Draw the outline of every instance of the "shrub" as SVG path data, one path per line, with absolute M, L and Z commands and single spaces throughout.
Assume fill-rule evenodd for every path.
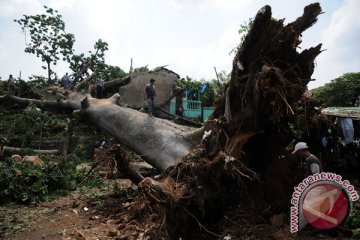
M 59 194 L 63 194 L 76 189 L 79 183 L 85 181 L 86 170 L 77 170 L 76 167 L 80 160 L 74 155 L 60 158 L 55 161 L 49 161 L 44 158 L 45 162 L 42 166 L 29 166 L 15 162 L 9 159 L 4 162 L 0 162 L 0 204 L 11 202 L 22 203 L 36 203 L 48 200 L 49 198 Z M 92 184 L 94 181 L 92 178 Z

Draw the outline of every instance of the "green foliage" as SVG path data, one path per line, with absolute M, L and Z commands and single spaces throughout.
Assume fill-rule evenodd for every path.
M 103 70 L 100 70 L 104 73 L 105 77 L 105 81 L 107 81 L 115 79 L 123 78 L 128 75 L 118 66 L 114 66 L 106 64 L 103 66 Z
M 46 82 L 42 80 L 44 79 L 39 78 L 30 82 L 26 82 L 22 80 L 19 81 L 17 85 L 17 90 L 18 96 L 24 97 L 27 98 L 38 99 L 40 98 L 39 93 L 42 89 L 45 83 Z
M 289 122 L 288 124 L 291 134 L 295 139 L 297 141 L 303 140 L 302 139 L 302 138 L 304 134 L 303 130 L 295 123 L 295 124 Z
M 38 86 L 43 86 L 46 82 L 46 78 L 42 76 L 34 75 L 33 75 L 29 77 L 30 81 L 28 81 L 28 82 L 31 87 L 34 83 L 37 84 L 41 84 Z M 31 83 L 33 84 L 30 84 Z
M 56 159 L 54 156 L 52 160 L 48 157 L 43 157 L 45 163 L 41 166 L 29 166 L 25 164 L 20 164 L 9 159 L 5 162 L 0 162 L 0 204 L 11 202 L 24 203 L 36 203 L 48 200 L 53 195 L 70 191 L 75 190 L 78 184 L 79 183 L 84 181 L 85 175 L 85 170 L 77 171 L 76 166 L 81 160 L 74 155 L 68 155 L 70 156 Z
M 311 91 L 316 101 L 320 103 L 324 103 L 328 107 L 351 107 L 359 105 L 360 89 L 360 72 L 355 73 L 346 73 L 321 87 L 315 89 Z
M 21 97 L 26 98 L 30 98 L 39 99 L 40 97 L 41 92 L 45 91 L 44 86 L 46 82 L 46 81 L 43 77 L 33 76 L 30 81 L 19 80 L 16 82 L 15 89 L 15 95 Z M 6 86 L 5 84 L 1 83 L 0 90 L 0 95 L 11 94 L 10 92 L 10 88 L 8 87 L 4 87 Z M 4 86 L 3 88 L 1 85 L 5 85 Z
M 31 168 L 25 165 L 14 163 L 8 166 L 1 164 L 0 167 L 0 189 L 2 189 L 0 193 L 0 203 L 2 204 L 8 201 L 15 201 L 24 203 L 29 202 L 34 203 L 45 200 L 44 198 L 47 196 L 48 192 L 46 185 L 46 179 L 44 174 L 40 167 L 36 166 Z
M 135 189 L 131 187 L 126 187 L 120 186 L 116 181 L 115 184 L 113 186 L 113 196 L 118 198 L 129 197 L 134 197 L 138 195 L 138 191 Z
M 188 76 L 186 76 L 186 79 L 183 78 L 177 81 L 176 86 L 177 88 L 185 90 L 187 89 L 198 90 L 200 89 L 200 85 L 204 82 L 200 81 L 198 81 L 193 79 Z
M 72 71 L 74 72 L 78 72 L 83 66 L 83 65 L 87 62 L 88 58 L 86 58 L 84 53 L 80 53 L 82 54 L 73 54 L 68 61 L 70 66 L 69 66 Z
M 217 78 L 216 79 L 212 79 L 211 83 L 212 85 L 212 87 L 216 96 L 221 96 L 224 90 L 225 85 L 230 81 L 231 75 L 230 73 L 226 73 L 226 72 L 224 69 L 217 74 Z
M 351 215 L 351 226 L 354 228 L 360 228 L 360 201 L 357 201 L 352 204 L 354 204 L 353 207 Z
M 65 23 L 62 19 L 62 16 L 58 14 L 58 11 L 44 5 L 45 12 L 44 14 L 30 15 L 24 15 L 23 18 L 14 21 L 21 25 L 22 29 L 26 35 L 26 30 L 28 30 L 30 34 L 30 43 L 26 43 L 25 52 L 34 54 L 47 64 L 47 66 L 43 66 L 44 69 L 48 68 L 48 81 L 51 82 L 51 64 L 55 65 L 62 55 L 62 60 L 67 60 L 73 52 L 73 45 L 75 41 L 74 35 L 65 32 Z
M 200 95 L 200 99 L 202 103 L 202 107 L 212 107 L 214 104 L 215 100 L 215 96 L 216 96 L 215 92 L 213 88 L 213 82 L 207 82 L 203 83 L 206 85 L 206 91 L 202 94 Z M 201 122 L 201 119 L 200 120 Z
M 67 125 L 66 119 L 47 112 L 43 112 L 34 106 L 29 106 L 23 112 L 22 110 L 18 111 L 7 112 L 6 110 L 0 112 L 1 118 L 0 124 L 0 128 L 1 136 L 6 138 L 9 142 L 8 144 L 12 146 L 31 147 L 36 148 L 39 146 L 35 146 L 36 141 L 48 137 L 60 139 L 64 138 L 64 130 L 66 129 Z
M 78 55 L 73 54 L 69 60 L 70 68 L 73 72 L 77 72 L 91 59 L 91 68 L 94 72 L 101 73 L 104 77 L 106 82 L 107 81 L 114 79 L 126 77 L 126 73 L 118 66 L 113 66 L 105 63 L 105 53 L 108 49 L 108 43 L 100 39 L 94 44 L 95 53 L 89 50 L 90 56 L 87 57 L 82 53 Z
M 203 80 L 201 81 L 195 80 L 187 76 L 186 79 L 181 79 L 177 81 L 175 88 L 176 91 L 190 89 L 196 92 L 200 90 L 201 85 L 205 84 L 206 85 L 206 89 L 204 93 L 200 95 L 200 101 L 202 102 L 202 106 L 205 107 L 209 107 L 213 106 L 216 99 L 218 97 L 222 95 L 225 84 L 230 80 L 230 74 L 227 74 L 225 70 L 223 70 L 218 73 L 218 78 L 207 81 Z
M 353 232 L 352 239 L 360 239 L 360 228 L 353 230 Z
M 236 54 L 239 50 L 244 41 L 247 34 L 253 26 L 254 20 L 253 18 L 249 18 L 248 21 L 244 21 L 244 23 L 242 24 L 240 24 L 240 28 L 239 28 L 238 32 L 240 36 L 240 40 L 238 46 L 231 50 L 230 53 L 231 54 Z

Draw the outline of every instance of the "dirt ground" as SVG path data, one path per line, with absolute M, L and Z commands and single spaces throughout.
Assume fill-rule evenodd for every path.
M 0 239 L 13 240 L 36 240 L 43 239 L 80 240 L 129 239 L 122 237 L 122 233 L 118 226 L 122 224 L 115 217 L 126 209 L 124 207 L 133 201 L 133 197 L 114 197 L 111 182 L 110 182 L 100 189 L 92 189 L 82 193 L 80 190 L 71 193 L 64 197 L 61 197 L 53 201 L 40 204 L 36 206 L 8 205 L 0 207 Z M 297 234 L 291 234 L 288 230 L 288 226 L 278 227 L 273 227 L 268 224 L 246 224 L 246 220 L 239 221 L 229 215 L 229 216 L 219 223 L 225 225 L 221 229 L 227 228 L 226 232 L 217 237 L 199 227 L 199 232 L 202 232 L 201 239 L 222 239 L 227 240 L 242 239 L 246 240 L 259 239 L 349 239 L 346 235 L 337 232 L 321 232 L 311 229 L 305 230 Z M 127 189 L 136 187 L 127 180 L 117 180 L 119 185 Z M 219 228 L 214 225 L 214 229 Z
M 98 239 L 116 239 L 116 236 L 120 234 L 117 230 L 117 223 L 114 217 L 131 198 L 117 198 L 113 196 L 109 186 L 101 189 L 94 189 L 87 193 L 83 194 L 77 191 L 51 202 L 43 203 L 33 207 L 17 205 L 6 206 L 0 207 L 2 233 L 0 233 L 0 239 L 36 240 L 43 239 L 64 239 L 68 240 L 75 239 L 93 240 Z M 133 186 L 128 180 L 122 180 L 117 183 L 126 188 Z
M 133 193 L 136 193 L 137 187 L 128 180 L 124 179 L 116 179 L 118 187 L 125 190 L 120 195 L 114 196 L 114 180 L 107 180 L 102 184 L 100 188 L 81 188 L 55 200 L 31 206 L 21 205 L 8 205 L 0 206 L 0 240 L 37 240 L 41 239 L 62 240 L 97 240 L 114 239 L 129 240 L 121 227 L 121 223 L 118 216 L 127 211 L 126 206 L 130 205 L 134 200 Z M 237 208 L 226 211 L 224 217 L 212 225 L 204 226 L 199 225 L 198 232 L 199 239 L 234 240 L 239 239 L 243 240 L 262 239 L 298 239 L 302 240 L 313 239 L 351 239 L 347 233 L 337 230 L 325 232 L 323 231 L 317 231 L 311 228 L 306 228 L 297 234 L 290 234 L 288 225 L 276 226 L 271 226 L 265 219 L 259 219 L 255 224 L 249 220 L 254 218 L 254 216 L 249 216 L 246 210 L 249 206 L 243 206 L 239 205 Z M 138 170 L 142 167 L 151 167 L 143 162 L 136 162 L 132 165 Z M 180 239 L 188 239 L 184 237 Z

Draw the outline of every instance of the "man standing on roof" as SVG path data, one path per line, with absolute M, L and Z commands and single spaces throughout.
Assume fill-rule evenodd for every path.
M 305 171 L 305 177 L 316 173 L 320 173 L 322 170 L 322 168 L 320 160 L 314 155 L 309 152 L 307 144 L 304 142 L 298 142 L 295 146 L 294 150 L 291 154 L 296 154 L 297 158 L 299 159 L 301 163 L 304 163 Z
M 150 117 L 153 115 L 154 107 L 154 98 L 157 97 L 155 87 L 154 85 L 156 80 L 154 79 L 150 79 L 150 83 L 146 85 L 145 90 L 145 96 L 144 100 L 148 101 L 147 102 L 148 109 L 148 113 Z

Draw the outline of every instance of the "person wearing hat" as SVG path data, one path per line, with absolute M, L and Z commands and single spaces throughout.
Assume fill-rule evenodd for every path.
M 145 90 L 145 96 L 144 100 L 148 101 L 147 102 L 148 109 L 148 113 L 150 117 L 153 115 L 154 105 L 154 98 L 157 97 L 155 87 L 154 85 L 156 80 L 154 79 L 150 79 L 150 83 L 146 85 Z
M 309 152 L 307 144 L 304 142 L 298 142 L 295 146 L 294 150 L 291 154 L 295 154 L 300 161 L 304 163 L 305 169 L 305 173 L 306 177 L 313 174 L 322 172 L 322 168 L 320 160 L 314 155 Z

